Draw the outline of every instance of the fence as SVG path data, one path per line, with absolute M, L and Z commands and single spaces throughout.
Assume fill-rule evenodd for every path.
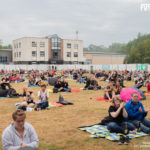
M 1 69 L 6 70 L 21 70 L 19 69 L 30 70 L 34 69 L 43 70 L 48 70 L 52 68 L 52 66 L 56 67 L 58 71 L 59 70 L 74 69 L 80 69 L 80 68 L 88 70 L 120 70 L 120 71 L 125 70 L 132 71 L 130 70 L 134 71 L 137 70 L 137 71 L 141 70 L 139 71 L 150 71 L 150 65 L 148 64 L 108 64 L 92 65 L 77 65 L 79 64 L 73 65 L 47 65 L 41 64 L 35 65 L 37 64 L 31 65 L 12 65 L 12 64 L 10 65 L 0 64 L 0 71 Z

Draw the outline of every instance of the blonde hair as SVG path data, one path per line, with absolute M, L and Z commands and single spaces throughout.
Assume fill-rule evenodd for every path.
M 17 118 L 17 116 L 24 116 L 26 119 L 26 115 L 24 111 L 19 109 L 17 109 L 14 113 L 13 111 L 12 117 L 15 122 Z
M 122 100 L 120 97 L 120 95 L 117 95 L 113 96 L 113 97 L 111 102 L 114 107 L 115 105 L 115 101 L 118 100 L 119 100 L 121 104 Z

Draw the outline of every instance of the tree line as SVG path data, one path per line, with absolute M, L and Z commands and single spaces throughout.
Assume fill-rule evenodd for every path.
M 84 51 L 91 52 L 109 52 L 114 53 L 125 54 L 127 55 L 124 61 L 124 63 L 150 63 L 150 34 L 145 34 L 143 35 L 140 33 L 139 32 L 136 38 L 132 40 L 127 43 L 112 43 L 110 46 L 106 47 L 102 45 L 98 46 L 92 44 L 90 45 L 86 48 L 84 48 Z

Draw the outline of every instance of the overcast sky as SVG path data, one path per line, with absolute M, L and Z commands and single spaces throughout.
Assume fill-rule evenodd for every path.
M 23 37 L 43 37 L 48 35 L 57 34 L 62 38 L 67 39 L 76 39 L 76 31 L 79 30 L 79 39 L 84 41 L 84 48 L 90 44 L 103 45 L 107 46 L 114 42 L 118 42 L 125 43 L 131 40 L 137 36 L 138 32 L 144 33 L 150 33 L 150 12 L 142 12 L 140 9 L 140 4 L 145 0 L 0 0 L 0 38 L 3 42 L 3 45 L 10 44 L 12 43 L 12 40 L 17 39 Z M 150 3 L 150 1 L 146 0 Z

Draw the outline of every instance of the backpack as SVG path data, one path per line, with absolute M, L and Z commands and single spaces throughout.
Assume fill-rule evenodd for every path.
M 53 93 L 58 93 L 58 89 L 57 88 L 53 88 Z

